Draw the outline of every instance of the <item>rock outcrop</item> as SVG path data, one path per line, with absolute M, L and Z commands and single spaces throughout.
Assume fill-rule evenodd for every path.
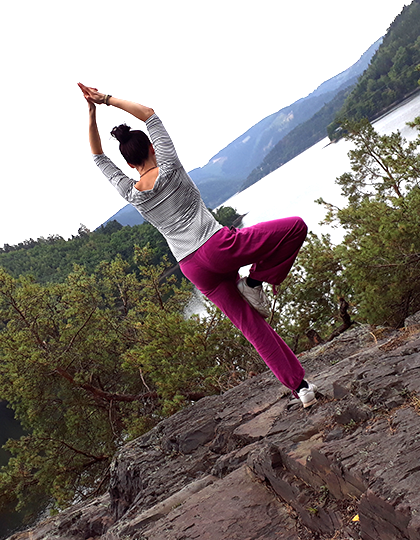
M 106 495 L 71 508 L 27 531 L 13 535 L 9 540 L 223 540 L 308 539 L 420 540 L 420 317 L 412 317 L 403 331 L 363 327 L 348 331 L 331 342 L 315 348 L 300 357 L 309 377 L 319 388 L 317 405 L 305 410 L 269 372 L 248 380 L 220 396 L 209 397 L 165 420 L 147 434 L 122 447 L 112 463 L 109 491 Z

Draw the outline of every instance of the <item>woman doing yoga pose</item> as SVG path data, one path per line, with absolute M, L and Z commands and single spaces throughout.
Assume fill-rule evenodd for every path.
M 241 229 L 222 227 L 207 209 L 197 188 L 181 164 L 172 142 L 161 121 L 151 108 L 98 92 L 95 88 L 79 85 L 89 106 L 89 139 L 94 161 L 122 197 L 137 209 L 143 217 L 163 234 L 184 275 L 227 316 L 252 344 L 275 376 L 301 400 L 305 408 L 315 403 L 316 386 L 304 380 L 304 370 L 295 355 L 265 319 L 270 315 L 269 303 L 262 289 L 262 282 L 278 285 L 285 279 L 307 234 L 307 227 L 300 217 L 292 217 L 265 222 Z M 103 104 L 124 110 L 145 123 L 151 140 L 140 130 L 133 130 L 124 124 L 114 128 L 111 133 L 119 142 L 119 148 L 128 165 L 139 173 L 139 179 L 135 181 L 126 176 L 103 152 L 96 120 L 96 104 Z M 248 278 L 239 278 L 238 269 L 252 263 Z

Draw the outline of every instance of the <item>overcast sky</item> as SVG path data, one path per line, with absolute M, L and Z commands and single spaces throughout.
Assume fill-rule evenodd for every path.
M 1 119 L 0 244 L 15 244 L 26 239 L 59 234 L 66 238 L 76 233 L 81 223 L 93 230 L 126 204 L 95 167 L 90 154 L 87 137 L 87 107 L 77 86 L 78 81 L 115 96 L 136 101 L 152 107 L 163 121 L 174 141 L 186 170 L 205 165 L 212 156 L 260 120 L 310 93 L 323 82 L 350 67 L 382 35 L 409 0 L 263 0 L 259 1 L 215 0 L 208 2 L 193 0 L 122 0 L 115 2 L 24 0 L 4 3 L 2 7 L 0 42 L 2 52 Z M 130 176 L 133 171 L 124 166 L 115 141 L 110 140 L 109 132 L 115 124 L 126 122 L 133 127 L 142 124 L 112 107 L 101 106 L 97 113 L 105 152 Z

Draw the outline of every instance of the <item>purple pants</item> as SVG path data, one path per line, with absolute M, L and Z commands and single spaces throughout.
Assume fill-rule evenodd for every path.
M 254 279 L 278 286 L 286 277 L 307 234 L 306 224 L 298 216 L 261 223 L 242 229 L 231 229 L 225 227 L 216 233 L 196 251 L 179 262 L 183 273 L 194 285 L 226 315 L 256 349 L 261 357 L 279 380 L 287 387 L 294 391 L 300 384 L 304 376 L 304 369 L 292 351 L 259 313 L 242 297 L 237 288 L 238 272 L 240 267 L 253 264 L 248 275 Z

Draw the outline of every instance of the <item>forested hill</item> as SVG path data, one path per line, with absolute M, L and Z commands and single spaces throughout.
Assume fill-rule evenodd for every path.
M 241 192 L 280 167 L 321 140 L 326 137 L 326 128 L 333 120 L 356 83 L 358 77 L 354 77 L 353 84 L 341 90 L 332 100 L 327 103 L 307 121 L 302 123 L 297 126 L 276 144 L 263 160 L 248 176 L 242 185 L 240 190 Z
M 338 137 L 340 132 L 339 125 L 344 119 L 355 120 L 366 118 L 373 120 L 389 108 L 400 102 L 406 97 L 419 89 L 418 81 L 420 77 L 419 69 L 420 59 L 420 0 L 413 0 L 409 6 L 405 6 L 402 11 L 395 19 L 390 26 L 382 44 L 375 54 L 369 66 L 350 95 L 348 96 L 333 122 L 328 127 L 328 134 L 332 139 Z
M 420 61 L 420 0 L 415 0 L 410 6 L 406 6 L 393 22 L 366 70 L 359 78 L 360 72 L 353 80 L 353 86 L 349 84 L 329 102 L 306 121 L 297 126 L 277 143 L 250 174 L 242 185 L 241 190 L 250 186 L 295 157 L 328 135 L 333 140 L 341 134 L 340 124 L 345 118 L 356 120 L 366 117 L 372 120 L 391 107 L 397 104 L 413 92 L 419 90 L 418 81 L 420 74 L 416 69 Z
M 153 254 L 150 260 L 151 264 L 159 264 L 165 255 L 168 259 L 170 264 L 177 265 L 175 259 L 170 251 L 167 243 L 158 230 L 148 223 L 132 226 L 123 226 L 116 221 L 111 221 L 92 232 L 82 225 L 79 229 L 77 235 L 68 240 L 56 235 L 52 235 L 48 238 L 30 239 L 14 246 L 6 245 L 0 249 L 0 266 L 16 279 L 20 276 L 31 276 L 39 283 L 59 283 L 64 281 L 73 270 L 75 265 L 83 266 L 89 274 L 93 273 L 103 261 L 110 262 L 118 256 L 127 263 L 130 271 L 137 272 L 138 266 L 135 261 L 135 246 L 142 248 L 147 245 L 151 246 Z M 215 217 L 222 225 L 231 226 L 239 217 L 235 210 L 229 207 L 222 207 L 213 213 Z

